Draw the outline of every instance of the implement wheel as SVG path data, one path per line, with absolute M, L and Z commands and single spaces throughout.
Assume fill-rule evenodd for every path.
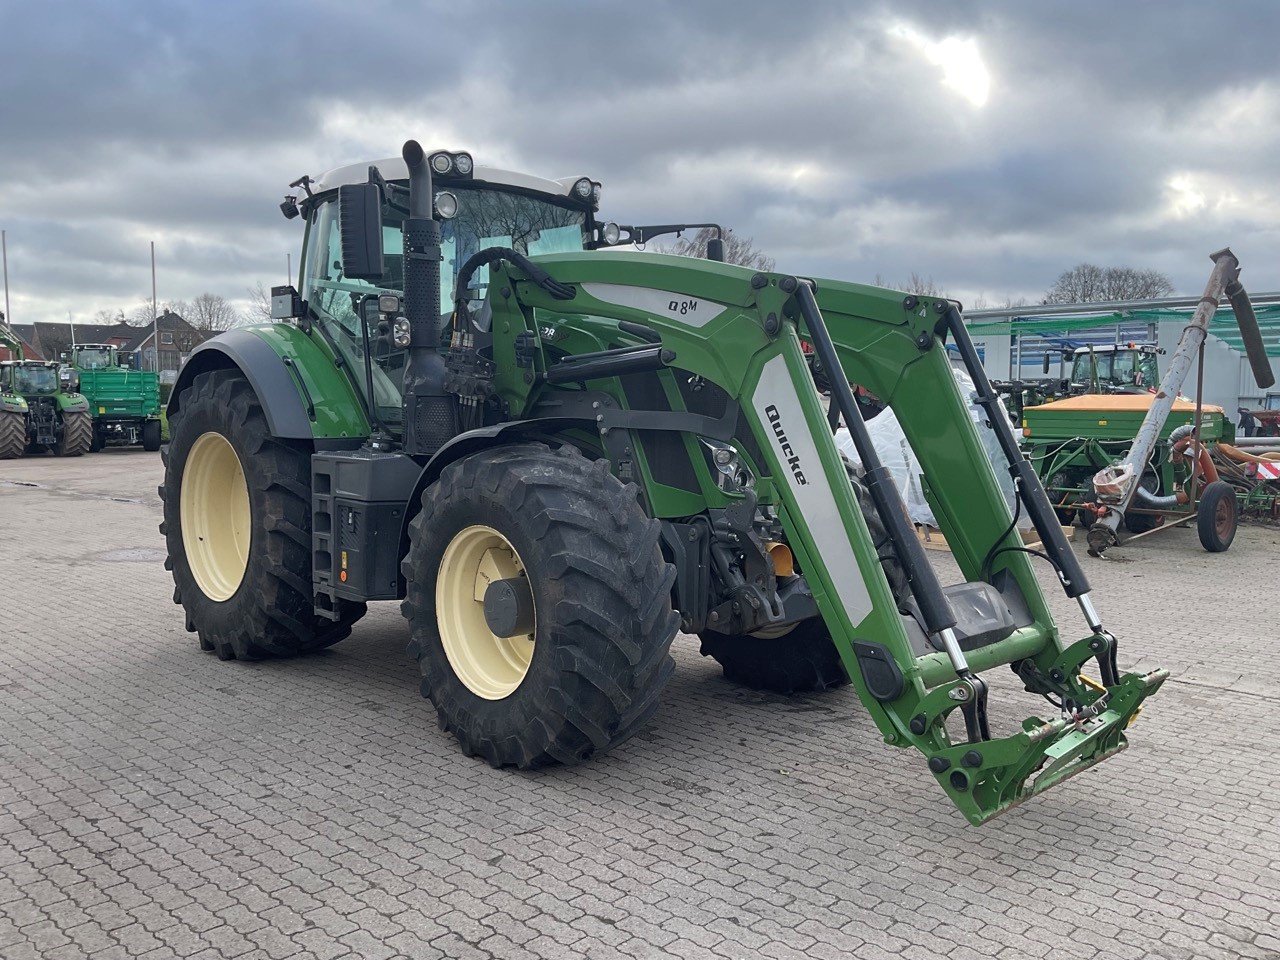
M 93 424 L 89 412 L 66 413 L 63 417 L 63 429 L 61 437 L 52 448 L 55 455 L 59 457 L 77 457 L 89 452 L 93 437 Z
M 629 738 L 653 713 L 674 666 L 669 651 L 679 621 L 670 604 L 675 571 L 665 562 L 658 544 L 660 525 L 640 508 L 635 487 L 617 481 L 604 461 L 591 462 L 571 447 L 553 450 L 532 442 L 486 450 L 449 465 L 422 495 L 422 509 L 411 523 L 409 553 L 402 566 L 408 589 L 402 611 L 412 628 L 408 653 L 419 661 L 422 694 L 434 703 L 441 727 L 454 734 L 467 754 L 482 756 L 493 766 L 531 767 L 584 760 Z
M 141 429 L 141 443 L 145 451 L 150 452 L 160 451 L 161 445 L 161 423 L 159 419 L 145 421 Z
M 25 451 L 27 441 L 26 414 L 15 412 L 0 412 L 0 460 L 15 459 L 21 457 Z
M 168 546 L 167 566 L 175 580 L 174 601 L 185 608 L 187 630 L 198 633 L 201 647 L 225 660 L 295 655 L 324 648 L 346 637 L 365 609 L 364 604 L 343 603 L 336 622 L 314 615 L 311 588 L 310 444 L 272 438 L 254 390 L 237 370 L 218 370 L 198 375 L 181 396 L 180 409 L 172 424 L 172 441 L 162 453 L 167 475 L 159 493 L 164 502 L 164 522 L 159 526 Z
M 1207 485 L 1202 493 L 1197 510 L 1197 527 L 1200 540 L 1204 548 L 1210 552 L 1225 552 L 1230 546 L 1236 533 L 1238 520 L 1238 506 L 1234 489 L 1227 481 L 1218 480 Z
M 772 638 L 743 635 L 729 635 L 708 630 L 700 634 L 702 655 L 711 657 L 721 664 L 726 678 L 750 688 L 786 694 L 829 690 L 850 682 L 822 617 L 814 617 L 799 624 L 788 633 Z

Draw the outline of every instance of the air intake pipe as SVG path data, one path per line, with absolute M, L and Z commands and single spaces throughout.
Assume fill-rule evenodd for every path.
M 434 217 L 434 202 L 431 172 L 424 151 L 417 141 L 409 140 L 404 145 L 401 152 L 409 173 L 409 215 L 403 224 L 405 316 L 410 326 L 410 344 L 404 376 L 404 450 L 411 455 L 430 456 L 460 431 L 457 398 L 445 390 L 446 366 L 441 347 L 441 229 Z

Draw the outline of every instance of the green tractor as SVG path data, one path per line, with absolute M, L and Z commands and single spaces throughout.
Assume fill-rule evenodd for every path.
M 731 680 L 785 694 L 852 684 L 887 744 L 922 753 L 921 767 L 975 825 L 1124 749 L 1128 722 L 1168 673 L 1123 673 L 1084 576 L 989 384 L 955 302 L 724 264 L 714 241 L 705 260 L 602 249 L 678 227 L 625 227 L 598 218 L 600 184 L 586 177 L 558 181 L 477 166 L 466 152 L 426 151 L 410 140 L 399 157 L 297 180 L 281 211 L 306 225 L 299 285 L 273 289 L 274 322 L 233 329 L 201 345 L 186 362 L 170 399 L 162 532 L 186 627 L 223 660 L 306 654 L 344 639 L 372 600 L 400 601 L 422 692 L 467 754 L 521 769 L 586 760 L 626 740 L 653 716 L 674 666 L 669 649 L 678 631 L 695 634 Z M 943 587 L 925 556 L 891 478 L 877 457 L 849 382 L 863 385 L 893 409 L 921 461 L 927 495 L 965 579 Z M 972 377 L 1047 557 L 1084 622 L 1065 636 L 1056 625 L 948 363 L 949 338 Z M 988 718 L 986 670 L 1011 667 L 1043 712 L 1008 726 Z M 831 420 L 806 363 L 803 344 L 810 344 L 833 388 Z M 857 471 L 839 454 L 832 428 L 843 419 L 863 463 Z
M 158 374 L 152 371 L 136 370 L 121 364 L 116 345 L 91 343 L 75 345 L 70 354 L 71 365 L 79 375 L 80 390 L 88 399 L 93 418 L 92 448 L 95 452 L 108 445 L 141 446 L 147 451 L 154 452 L 160 449 L 162 437 L 160 413 L 161 409 Z
M 9 359 L 0 360 L 0 460 L 49 451 L 60 457 L 80 456 L 89 450 L 92 432 L 87 400 L 75 390 L 75 380 L 65 385 L 60 381 L 60 363 L 25 359 L 21 342 L 0 323 L 0 348 Z

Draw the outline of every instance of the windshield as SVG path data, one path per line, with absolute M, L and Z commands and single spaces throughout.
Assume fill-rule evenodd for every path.
M 533 196 L 477 187 L 450 186 L 460 202 L 455 218 L 442 222 L 441 305 L 447 312 L 452 306 L 456 276 L 464 262 L 477 251 L 493 247 L 509 247 L 527 255 L 583 250 L 586 213 Z M 345 277 L 343 270 L 337 198 L 321 202 L 311 215 L 305 253 L 305 271 L 302 295 L 349 364 L 363 392 L 365 387 L 363 334 L 358 315 L 361 299 L 371 294 L 403 291 L 403 211 L 391 206 L 382 207 L 385 275 L 380 284 Z M 380 418 L 391 427 L 399 425 L 405 351 L 373 347 L 374 400 Z M 475 298 L 483 297 L 488 284 L 488 267 L 476 271 L 472 284 Z
M 86 370 L 94 370 L 107 368 L 111 366 L 111 357 L 109 348 L 81 348 L 76 351 L 76 366 Z
M 58 392 L 58 376 L 55 367 L 39 366 L 20 366 L 13 368 L 14 384 L 15 392 L 22 394 L 50 394 Z

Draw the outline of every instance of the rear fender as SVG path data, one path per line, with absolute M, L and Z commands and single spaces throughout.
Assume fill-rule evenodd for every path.
M 198 374 L 219 369 L 239 369 L 255 390 L 273 436 L 286 439 L 324 440 L 331 439 L 363 439 L 369 432 L 361 401 L 343 373 L 337 368 L 329 351 L 296 327 L 283 323 L 255 325 L 231 329 L 198 346 L 184 365 L 170 395 L 168 414 L 171 419 L 180 408 L 182 394 Z

